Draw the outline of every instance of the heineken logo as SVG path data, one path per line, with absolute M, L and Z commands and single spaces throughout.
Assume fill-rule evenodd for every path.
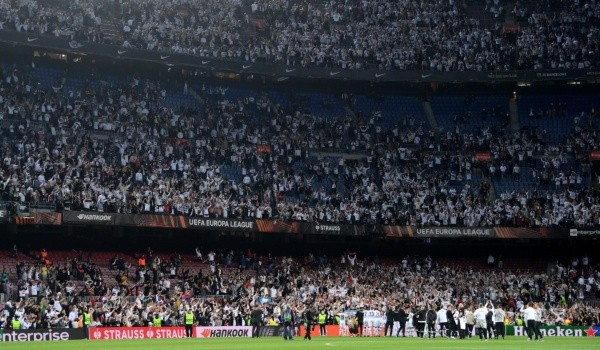
M 541 326 L 540 329 L 541 334 L 546 337 L 573 337 L 596 336 L 600 336 L 600 326 L 591 327 L 565 326 L 556 326 Z M 508 326 L 507 329 L 507 335 L 522 336 L 527 336 L 526 330 L 524 326 L 516 326 L 512 327 Z

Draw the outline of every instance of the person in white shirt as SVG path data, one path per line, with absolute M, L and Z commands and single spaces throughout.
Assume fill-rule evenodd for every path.
M 437 318 L 439 325 L 439 332 L 441 337 L 444 337 L 448 328 L 448 320 L 446 311 L 448 311 L 442 307 L 440 307 L 440 308 L 437 312 Z
M 72 307 L 71 311 L 69 313 L 68 318 L 72 329 L 73 328 L 77 328 L 78 326 L 78 321 L 79 315 L 78 311 L 76 307 Z
M 534 308 L 532 307 L 533 303 L 530 302 L 526 308 L 521 308 L 519 312 L 523 313 L 526 321 L 526 328 L 529 340 L 530 342 L 535 332 L 535 326 L 536 312 Z M 536 333 L 536 337 L 535 340 L 539 339 L 538 338 Z
M 540 304 L 535 302 L 534 306 L 535 314 L 535 332 L 536 340 L 538 339 L 543 342 L 543 336 L 540 329 L 541 327 L 542 310 Z
M 459 331 L 459 338 L 461 339 L 465 339 L 467 335 L 467 326 L 466 321 L 467 323 L 466 313 L 464 312 L 460 312 L 462 313 L 459 313 L 458 321 Z
M 482 304 L 480 304 L 478 309 L 476 309 L 474 313 L 475 321 L 475 325 L 477 334 L 479 334 L 480 340 L 487 340 L 487 330 L 486 315 L 488 312 L 487 308 Z
M 498 339 L 501 334 L 503 340 L 505 336 L 505 326 L 504 321 L 506 313 L 503 310 L 501 305 L 497 305 L 496 309 L 494 311 L 493 317 L 495 328 L 495 333 L 494 331 L 495 339 Z
M 343 313 L 338 313 L 339 319 L 339 335 L 342 336 L 347 336 L 349 332 L 348 333 L 347 319 L 349 316 L 345 313 L 341 312 Z
M 202 253 L 199 247 L 198 246 L 195 250 L 196 254 L 196 258 L 198 261 L 202 261 Z
M 60 300 L 57 298 L 60 298 L 61 294 L 60 292 L 57 293 L 57 297 L 54 301 L 54 302 L 53 306 L 55 310 L 59 313 L 63 310 L 61 303 L 60 305 Z
M 21 322 L 21 329 L 26 330 L 26 329 L 30 329 L 32 325 L 31 319 L 28 317 L 24 317 L 20 320 Z

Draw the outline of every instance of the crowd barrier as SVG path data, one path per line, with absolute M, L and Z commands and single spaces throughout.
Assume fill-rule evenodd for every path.
M 89 340 L 119 340 L 142 339 L 173 339 L 186 338 L 185 327 L 178 326 L 174 327 L 93 327 L 89 329 Z M 0 339 L 5 342 L 29 342 L 52 341 L 81 340 L 87 338 L 83 328 L 74 329 L 67 328 L 63 329 L 0 330 Z M 251 326 L 224 326 L 220 327 L 193 327 L 192 338 L 202 339 L 215 338 L 249 338 L 253 335 Z M 571 326 L 541 326 L 541 332 L 544 337 L 573 337 L 600 336 L 600 325 L 591 327 Z M 284 332 L 284 326 L 263 326 L 259 328 L 260 337 L 282 337 Z M 327 325 L 326 330 L 326 337 L 332 337 L 348 336 L 338 325 Z M 506 329 L 506 335 L 523 337 L 527 336 L 524 326 L 514 326 L 508 325 Z M 311 337 L 320 337 L 320 327 L 316 324 L 311 332 Z M 305 337 L 305 328 L 301 325 L 298 337 Z
M 437 237 L 446 238 L 461 237 L 484 238 L 517 239 L 536 239 L 600 236 L 600 228 L 524 227 L 425 227 L 398 225 L 379 225 L 323 223 L 311 222 L 285 222 L 276 220 L 260 219 L 212 218 L 159 214 L 130 214 L 91 212 L 65 211 L 61 213 L 33 212 L 27 217 L 16 217 L 15 222 L 19 225 L 43 225 L 145 227 L 180 229 L 192 231 L 203 231 L 210 230 L 223 231 L 313 235 L 374 236 L 418 238 L 426 238 Z

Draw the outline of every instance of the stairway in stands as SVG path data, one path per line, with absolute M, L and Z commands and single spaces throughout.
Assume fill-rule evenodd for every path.
M 514 133 L 520 130 L 520 123 L 517 100 L 515 95 L 515 97 L 514 98 L 510 98 L 509 105 L 510 109 L 511 123 L 511 129 Z
M 437 136 L 439 130 L 439 125 L 438 123 L 431 104 L 429 100 L 424 100 L 422 104 L 423 104 L 423 108 L 427 116 L 431 130 L 433 130 Z

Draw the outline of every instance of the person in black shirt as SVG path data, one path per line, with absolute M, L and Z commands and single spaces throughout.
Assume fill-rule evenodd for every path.
M 492 306 L 490 305 L 488 305 L 488 312 L 487 312 L 485 317 L 486 319 L 486 325 L 488 337 L 489 338 L 491 339 L 493 335 L 495 329 L 494 328 L 493 315 Z
M 437 318 L 437 313 L 433 307 L 430 307 L 427 311 L 426 315 L 426 319 L 428 331 L 428 337 L 431 338 L 433 334 L 433 339 L 436 336 L 435 325 Z
M 417 336 L 422 338 L 424 337 L 425 327 L 427 319 L 427 310 L 425 306 L 426 305 L 423 305 L 420 310 L 419 310 L 414 314 L 413 321 L 413 325 L 415 325 L 417 332 Z
M 447 334 L 445 335 L 449 338 L 454 338 L 456 335 L 458 327 L 455 319 L 454 316 L 453 306 L 452 305 L 448 305 L 447 307 L 446 314 L 448 325 Z
M 399 337 L 401 331 L 403 337 L 406 337 L 405 333 L 406 329 L 406 321 L 407 323 L 408 314 L 405 309 L 407 308 L 401 308 L 399 307 L 395 314 L 395 321 L 399 322 L 399 327 L 397 331 L 397 336 Z
M 253 339 L 255 336 L 256 338 L 260 337 L 260 327 L 263 321 L 263 311 L 259 308 L 261 307 L 257 305 L 253 311 L 251 313 L 252 335 Z
M 388 336 L 388 328 L 389 330 L 389 337 L 393 336 L 393 330 L 395 313 L 392 307 L 391 306 L 387 309 L 386 316 L 386 322 L 384 330 L 384 336 Z
M 303 316 L 303 321 L 305 329 L 305 334 L 304 339 L 312 340 L 311 339 L 311 330 L 313 322 L 313 316 L 312 312 L 310 308 L 307 308 Z
M 357 321 L 358 327 L 359 336 L 363 336 L 364 318 L 364 306 L 361 305 L 359 309 L 356 314 Z

